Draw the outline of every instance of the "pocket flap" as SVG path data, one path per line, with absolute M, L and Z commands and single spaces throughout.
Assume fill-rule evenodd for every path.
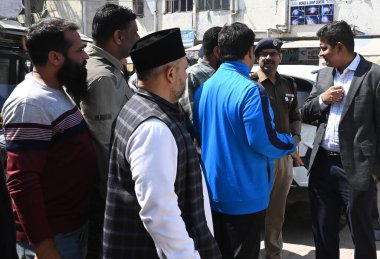
M 361 146 L 361 147 L 363 155 L 368 156 L 372 156 L 374 153 L 374 145 L 372 144 L 364 144 L 362 145 Z

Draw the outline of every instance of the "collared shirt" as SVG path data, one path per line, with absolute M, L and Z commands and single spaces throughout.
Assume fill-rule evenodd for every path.
M 157 252 L 160 258 L 221 258 L 219 250 L 204 221 L 204 201 L 202 192 L 200 163 L 189 135 L 186 131 L 183 115 L 177 105 L 171 103 L 152 93 L 139 89 L 139 93 L 132 97 L 122 109 L 115 124 L 114 139 L 111 151 L 111 156 L 107 194 L 106 213 L 103 238 L 103 257 L 126 257 L 131 254 L 138 258 L 157 258 Z M 123 246 L 113 245 L 122 243 L 135 244 L 130 246 Z
M 341 85 L 344 90 L 344 94 L 343 98 L 341 102 L 332 104 L 331 106 L 325 133 L 321 145 L 322 147 L 327 150 L 336 152 L 340 152 L 339 139 L 339 132 L 338 130 L 341 116 L 348 92 L 356 70 L 360 62 L 360 56 L 356 55 L 354 59 L 346 69 L 341 74 L 338 69 L 335 69 L 334 81 L 334 85 Z M 325 109 L 329 106 L 322 102 L 321 97 L 319 99 L 321 110 Z
M 199 253 L 194 250 L 194 244 L 187 232 L 183 220 L 180 216 L 181 212 L 178 207 L 177 196 L 174 191 L 174 184 L 176 177 L 178 149 L 174 137 L 165 123 L 155 118 L 150 118 L 142 123 L 131 136 L 128 141 L 125 156 L 134 169 L 133 176 L 141 180 L 136 182 L 135 190 L 141 190 L 145 188 L 147 195 L 143 195 L 143 199 L 137 196 L 141 208 L 140 217 L 152 219 L 145 223 L 145 226 L 155 242 L 157 248 L 159 253 L 164 253 L 167 258 L 178 258 L 186 255 L 190 258 L 199 258 Z M 203 174 L 202 175 L 202 183 L 206 218 L 209 229 L 213 233 L 212 219 L 207 189 Z M 154 155 L 160 153 L 169 154 L 166 159 L 156 156 Z M 171 223 L 167 225 L 167 219 L 160 215 L 171 215 Z M 163 200 L 165 200 L 165 206 L 156 206 Z M 139 163 L 135 161 L 147 160 L 147 163 Z M 172 240 L 170 246 L 167 246 L 168 239 Z M 152 182 L 161 183 L 156 185 L 150 183 Z
M 199 58 L 197 63 L 187 69 L 187 86 L 183 95 L 179 102 L 182 105 L 185 112 L 188 116 L 191 121 L 193 120 L 193 114 L 192 114 L 194 94 L 199 87 L 201 85 L 208 79 L 210 78 L 215 71 L 206 61 L 201 58 Z
M 132 177 L 135 183 L 136 196 L 141 207 L 140 216 L 143 219 L 144 225 L 154 241 L 159 255 L 164 253 L 167 258 L 177 258 L 181 257 L 192 258 L 200 258 L 199 254 L 195 249 L 194 242 L 189 236 L 184 222 L 181 216 L 181 211 L 178 206 L 176 193 L 174 191 L 177 167 L 177 159 L 178 151 L 175 139 L 168 127 L 165 123 L 155 118 L 151 118 L 143 122 L 135 131 L 128 140 L 125 156 L 132 169 Z M 168 159 L 164 159 L 156 154 L 167 154 Z M 160 204 L 165 199 L 164 206 Z M 155 185 L 151 183 L 160 183 Z
M 275 126 L 276 131 L 280 133 L 290 133 L 294 135 L 300 136 L 301 126 L 301 116 L 298 108 L 298 104 L 296 90 L 294 85 L 289 80 L 282 76 L 278 73 L 275 74 L 277 79 L 274 85 L 261 69 L 250 77 L 254 80 L 257 81 L 263 85 L 269 96 L 271 105 L 274 112 L 274 116 Z

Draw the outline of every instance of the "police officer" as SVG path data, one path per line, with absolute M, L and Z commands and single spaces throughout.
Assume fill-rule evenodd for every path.
M 297 91 L 294 79 L 278 74 L 277 69 L 282 60 L 281 47 L 283 43 L 280 39 L 272 38 L 264 38 L 258 42 L 255 48 L 255 55 L 258 61 L 260 67 L 259 71 L 251 75 L 252 79 L 262 84 L 267 91 L 274 114 L 275 128 L 277 132 L 291 134 L 297 145 L 300 141 L 301 123 L 300 113 L 297 106 Z M 282 258 L 281 254 L 282 248 L 282 230 L 287 196 L 293 179 L 292 164 L 293 159 L 295 164 L 302 165 L 302 161 L 296 152 L 291 154 L 275 160 L 274 171 L 274 181 L 268 208 L 266 212 L 265 225 L 265 241 L 266 259 L 275 259 Z

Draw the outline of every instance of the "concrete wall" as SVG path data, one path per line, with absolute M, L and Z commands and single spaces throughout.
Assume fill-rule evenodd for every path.
M 94 15 L 97 9 L 106 3 L 112 3 L 117 4 L 128 7 L 132 9 L 132 0 L 75 0 L 46 0 L 47 8 L 49 15 L 55 17 L 59 17 L 71 20 L 77 23 L 81 26 L 81 32 L 86 35 L 91 37 L 92 28 L 91 28 Z M 142 36 L 154 31 L 153 23 L 154 19 L 153 15 L 150 11 L 145 0 L 144 5 L 144 16 L 138 19 L 138 24 L 139 32 Z
M 345 20 L 351 24 L 355 25 L 359 31 L 364 33 L 366 35 L 380 35 L 380 21 L 379 17 L 380 9 L 380 0 L 336 0 L 336 17 L 340 20 Z
M 80 25 L 81 29 L 81 33 L 91 37 L 91 26 L 93 17 L 96 9 L 103 5 L 107 0 L 64 0 L 66 1 L 58 0 L 46 0 L 46 6 L 50 16 L 55 17 L 59 17 L 73 21 Z
M 195 14 L 191 12 L 182 12 L 171 14 L 164 14 L 164 1 L 158 0 L 158 29 L 164 29 L 176 26 L 182 29 L 194 29 L 196 40 L 201 40 L 205 31 L 212 26 L 218 25 L 222 26 L 227 23 L 234 22 L 241 22 L 245 23 L 255 31 L 258 38 L 266 37 L 269 29 L 270 36 L 288 38 L 315 37 L 315 32 L 323 25 L 307 25 L 289 26 L 289 11 L 288 0 L 236 0 L 237 11 L 236 14 L 232 14 L 228 11 L 202 11 Z M 334 20 L 345 20 L 350 24 L 354 25 L 359 34 L 364 35 L 380 35 L 380 19 L 376 19 L 380 11 L 380 1 L 376 0 L 335 0 L 334 7 L 335 7 Z M 142 31 L 153 32 L 151 22 L 153 20 L 150 13 L 138 20 L 141 27 L 146 29 Z
M 139 34 L 143 36 L 158 29 L 164 29 L 174 27 L 179 27 L 183 30 L 194 29 L 195 36 L 198 41 L 202 39 L 204 33 L 209 27 L 217 25 L 222 26 L 227 23 L 239 21 L 245 23 L 256 31 L 257 38 L 266 37 L 267 33 L 266 30 L 270 29 L 270 35 L 276 37 L 314 37 L 316 31 L 323 25 L 307 25 L 289 26 L 288 11 L 289 13 L 288 0 L 236 0 L 236 13 L 232 14 L 228 11 L 205 11 L 194 13 L 192 11 L 186 12 L 169 13 L 165 14 L 165 0 L 157 0 L 157 19 L 155 19 L 155 12 L 148 6 L 155 6 L 155 0 L 144 0 L 144 16 L 138 19 Z M 380 0 L 335 0 L 335 9 L 334 20 L 345 20 L 350 24 L 354 25 L 356 30 L 363 35 L 380 35 L 380 20 L 377 15 L 380 13 Z M 57 16 L 73 20 L 82 25 L 82 32 L 91 37 L 91 24 L 94 13 L 97 8 L 107 2 L 106 0 L 47 0 L 48 11 L 51 16 Z M 130 7 L 132 7 L 132 0 L 107 1 Z

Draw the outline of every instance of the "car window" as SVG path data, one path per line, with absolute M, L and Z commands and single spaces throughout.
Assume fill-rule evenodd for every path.
M 0 50 L 0 108 L 1 110 L 5 101 L 16 86 L 19 83 L 24 79 L 26 73 L 30 72 L 30 62 L 24 55 L 12 54 L 6 54 Z
M 297 93 L 298 107 L 300 110 L 303 106 L 312 89 L 313 85 L 313 82 L 311 81 L 300 78 L 294 77 L 293 75 L 293 78 L 295 81 L 297 85 Z
M 12 77 L 15 73 L 10 72 L 10 70 L 14 70 L 12 68 L 13 63 L 12 65 L 11 59 L 7 58 L 1 58 L 0 56 L 0 109 L 2 109 L 4 103 L 7 98 L 13 90 L 15 88 L 16 84 L 15 80 L 12 79 Z

